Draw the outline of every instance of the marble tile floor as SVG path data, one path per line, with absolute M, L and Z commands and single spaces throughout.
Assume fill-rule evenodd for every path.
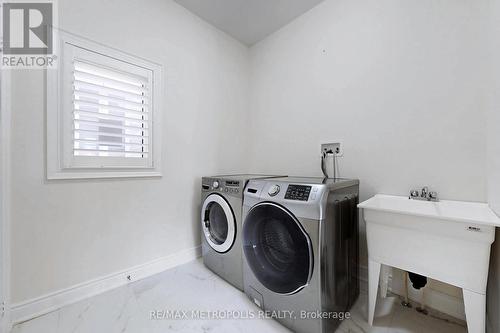
M 151 319 L 151 311 L 160 310 L 200 310 L 199 314 L 205 314 L 209 311 L 220 310 L 220 316 L 235 310 L 245 314 L 257 314 L 259 309 L 250 302 L 245 295 L 228 284 L 203 266 L 201 259 L 169 270 L 149 278 L 110 291 L 62 308 L 50 313 L 14 326 L 12 333 L 124 333 L 211 332 L 219 333 L 232 332 L 252 333 L 263 332 L 291 332 L 272 319 L 255 318 L 235 319 L 194 318 L 185 319 L 180 311 L 177 319 Z M 367 295 L 362 294 L 351 311 L 351 318 L 342 322 L 337 332 L 346 333 L 374 332 L 383 333 L 459 333 L 468 331 L 463 325 L 440 319 L 432 315 L 423 315 L 412 309 L 401 307 L 399 297 L 390 297 L 378 300 L 374 327 L 369 327 L 366 321 Z

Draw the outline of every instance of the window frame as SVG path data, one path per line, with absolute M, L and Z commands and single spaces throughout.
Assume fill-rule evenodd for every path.
M 47 107 L 46 111 L 47 117 L 47 179 L 119 178 L 138 177 L 161 177 L 161 123 L 162 75 L 163 71 L 161 65 L 123 52 L 69 33 L 57 30 L 57 42 L 54 51 L 58 58 L 58 67 L 54 69 L 46 69 Z M 150 103 L 148 111 L 149 129 L 148 155 L 146 159 L 118 157 L 90 157 L 74 156 L 73 147 L 73 94 L 71 74 L 73 70 L 72 59 L 78 59 L 114 69 L 123 69 L 128 68 L 130 74 L 135 75 L 142 71 L 141 75 L 147 72 L 150 85 Z

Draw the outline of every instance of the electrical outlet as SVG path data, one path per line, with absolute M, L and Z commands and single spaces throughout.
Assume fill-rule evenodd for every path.
M 336 155 L 334 156 L 341 157 L 343 156 L 343 151 L 342 144 L 341 142 L 337 142 L 335 143 L 331 143 L 321 144 L 321 154 L 328 153 L 332 153 Z

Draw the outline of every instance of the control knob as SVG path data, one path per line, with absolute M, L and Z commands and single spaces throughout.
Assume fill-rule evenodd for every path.
M 280 191 L 280 186 L 278 185 L 274 185 L 268 190 L 268 194 L 271 196 L 274 196 L 278 194 Z
M 219 186 L 219 182 L 218 181 L 214 181 L 212 185 L 214 189 L 217 189 Z

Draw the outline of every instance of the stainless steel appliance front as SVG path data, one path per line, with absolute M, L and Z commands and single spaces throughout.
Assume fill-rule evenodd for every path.
M 243 208 L 243 228 L 242 243 L 244 251 L 243 261 L 244 289 L 249 298 L 262 309 L 273 311 L 289 311 L 290 316 L 284 316 L 277 319 L 283 324 L 296 332 L 334 332 L 340 323 L 339 319 L 351 308 L 359 293 L 358 270 L 358 226 L 357 209 L 359 181 L 355 180 L 341 180 L 306 178 L 285 178 L 287 179 L 255 180 L 249 182 L 246 189 Z

